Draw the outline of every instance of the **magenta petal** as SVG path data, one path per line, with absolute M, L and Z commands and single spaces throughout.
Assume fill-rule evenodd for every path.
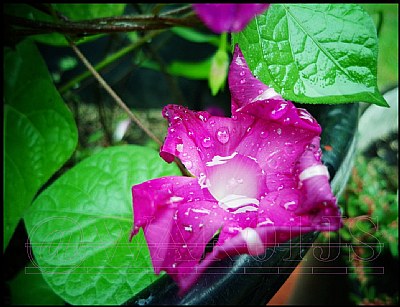
M 251 20 L 253 18 L 258 14 L 260 14 L 266 10 L 269 6 L 269 4 L 254 3 L 250 4 L 206 4 L 198 3 L 193 5 L 194 9 L 202 21 L 213 31 L 217 33 L 228 32 L 237 32 L 243 30 Z
M 143 228 L 145 237 L 148 245 L 154 269 L 157 274 L 162 270 L 170 274 L 183 290 L 187 289 L 195 280 L 193 276 L 207 244 L 222 224 L 223 213 L 219 212 L 215 201 L 206 189 L 201 190 L 195 178 L 183 177 L 166 177 L 152 180 L 136 185 L 132 188 L 134 215 L 134 229 L 132 236 L 138 232 L 139 228 Z
M 331 231 L 336 230 L 341 226 L 340 215 L 341 217 L 340 211 L 336 204 L 336 199 L 331 189 L 329 182 L 329 173 L 327 167 L 322 164 L 321 158 L 320 139 L 319 137 L 315 137 L 307 147 L 302 156 L 300 157 L 298 167 L 299 189 L 301 193 L 300 205 L 296 212 L 299 214 L 309 213 L 311 212 L 316 213 L 314 217 L 314 223 L 320 224 L 317 228 Z
M 242 116 L 240 122 L 224 117 L 212 116 L 208 113 L 203 111 L 198 112 L 192 111 L 184 107 L 176 105 L 167 105 L 163 111 L 163 116 L 168 119 L 169 123 L 168 133 L 160 152 L 161 157 L 168 162 L 172 162 L 174 156 L 178 157 L 189 171 L 197 177 L 200 177 L 206 173 L 206 163 L 210 161 L 216 156 L 231 156 L 241 140 L 254 119 Z
M 269 87 L 253 76 L 241 51 L 236 43 L 231 65 L 230 66 L 228 78 L 232 99 L 232 114 L 239 112 L 253 115 L 253 116 L 267 120 L 276 122 L 286 126 L 288 125 L 312 131 L 320 135 L 321 128 L 315 119 L 304 109 L 297 109 L 292 102 L 284 100 L 280 94 L 276 93 L 274 89 Z

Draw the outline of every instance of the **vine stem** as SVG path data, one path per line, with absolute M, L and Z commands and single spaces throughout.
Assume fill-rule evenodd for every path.
M 161 147 L 162 143 L 149 129 L 142 124 L 140 120 L 136 117 L 122 100 L 101 76 L 87 59 L 81 52 L 74 42 L 70 38 L 66 37 L 72 49 L 78 57 L 92 74 L 95 78 L 100 84 L 110 95 L 115 101 L 129 116 L 138 126 L 141 129 L 153 140 Z M 174 161 L 177 165 L 184 176 L 192 176 L 187 170 L 179 159 L 175 157 Z
M 156 30 L 150 32 L 136 41 L 130 45 L 124 48 L 112 55 L 111 55 L 93 67 L 97 71 L 101 70 L 113 62 L 118 59 L 147 42 L 154 37 L 166 30 Z M 86 79 L 91 75 L 90 71 L 86 71 L 81 74 L 77 76 L 64 85 L 59 88 L 60 93 L 64 93 L 71 88 L 76 84 Z
M 132 112 L 122 100 L 101 76 L 87 59 L 81 52 L 78 48 L 74 42 L 67 38 L 69 44 L 75 53 L 82 62 L 100 84 L 109 94 L 114 100 L 129 116 L 139 127 L 141 129 L 153 140 L 161 147 L 162 143 L 148 128 L 144 126 L 138 118 Z

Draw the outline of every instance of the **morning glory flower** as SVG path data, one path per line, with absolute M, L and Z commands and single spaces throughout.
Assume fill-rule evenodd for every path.
M 166 105 L 162 114 L 169 122 L 168 134 L 160 151 L 161 157 L 167 162 L 172 162 L 177 156 L 194 177 L 173 176 L 154 179 L 132 187 L 134 218 L 133 237 L 142 227 L 147 241 L 155 273 L 165 270 L 176 282 L 183 293 L 189 289 L 201 274 L 213 261 L 237 254 L 259 255 L 265 252 L 265 248 L 274 246 L 298 235 L 312 231 L 335 231 L 341 226 L 340 212 L 330 186 L 328 169 L 321 162 L 320 138 L 321 128 L 314 118 L 304 109 L 296 108 L 292 102 L 284 100 L 280 95 L 253 76 L 240 49 L 236 44 L 228 78 L 232 101 L 232 117 L 213 116 L 204 111 L 193 111 L 178 105 Z M 214 238 L 216 242 L 211 252 L 206 253 L 206 245 Z
M 229 32 L 238 32 L 244 29 L 247 25 L 257 14 L 261 14 L 263 12 L 269 7 L 269 4 L 256 3 L 244 4 L 229 4 L 225 3 L 221 4 L 210 4 L 196 3 L 198 4 L 193 4 L 194 10 L 207 27 L 216 33 Z

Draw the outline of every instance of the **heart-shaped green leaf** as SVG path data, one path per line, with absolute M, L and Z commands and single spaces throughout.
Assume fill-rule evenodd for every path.
M 72 115 L 54 86 L 46 66 L 37 49 L 32 43 L 26 41 L 19 44 L 14 52 L 10 48 L 5 48 L 4 61 L 4 164 L 5 169 L 4 184 L 4 250 L 11 238 L 17 225 L 25 210 L 31 203 L 39 188 L 66 162 L 73 152 L 77 143 L 77 129 Z
M 362 101 L 376 104 L 382 106 L 388 106 L 386 102 L 378 90 L 376 77 L 378 48 L 376 30 L 371 18 L 359 5 L 353 4 L 274 4 L 264 13 L 255 17 L 253 21 L 242 31 L 232 35 L 232 44 L 238 43 L 250 68 L 258 78 L 281 94 L 285 99 L 303 103 L 324 103 L 331 104 Z
M 121 304 L 156 279 L 153 270 L 146 242 L 142 233 L 137 234 L 130 244 L 129 237 L 133 224 L 131 186 L 156 177 L 180 174 L 178 167 L 174 164 L 169 165 L 160 158 L 157 151 L 145 147 L 125 145 L 106 149 L 84 160 L 62 176 L 36 199 L 25 218 L 25 222 L 36 263 L 46 280 L 54 291 L 67 302 L 76 305 L 111 304 L 116 305 Z
M 12 305 L 41 305 L 62 306 L 66 304 L 60 297 L 56 295 L 44 280 L 41 274 L 29 274 L 23 268 L 14 279 L 10 281 L 11 301 Z

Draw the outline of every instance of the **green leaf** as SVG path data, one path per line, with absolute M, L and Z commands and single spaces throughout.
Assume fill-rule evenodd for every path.
M 205 34 L 190 28 L 178 27 L 174 27 L 170 29 L 174 34 L 178 36 L 191 42 L 198 43 L 209 43 L 218 47 L 220 43 L 220 39 L 218 35 L 215 35 Z
M 399 26 L 398 27 L 399 5 L 394 3 L 392 4 L 386 3 L 378 4 L 360 4 L 371 16 L 375 20 L 377 25 L 379 25 L 378 20 L 381 18 L 380 30 L 378 34 L 379 40 L 378 69 L 378 86 L 383 93 L 392 88 L 398 84 L 398 41 L 394 43 L 393 38 L 398 38 L 399 34 L 398 32 Z
M 123 14 L 126 4 L 107 4 L 103 3 L 99 4 L 76 4 L 78 3 L 66 4 L 57 3 L 52 5 L 53 9 L 59 12 L 70 20 L 72 21 L 85 20 L 106 17 L 118 16 Z M 42 12 L 26 4 L 15 4 L 7 3 L 4 7 L 4 11 L 8 14 L 33 20 L 39 21 L 54 22 L 53 17 Z M 50 34 L 33 35 L 34 39 L 41 43 L 59 46 L 68 46 L 69 44 L 63 35 L 56 33 L 52 33 Z M 93 35 L 81 39 L 76 43 L 81 43 L 90 41 L 101 36 L 102 35 Z
M 255 17 L 253 21 L 241 32 L 232 35 L 232 44 L 238 43 L 247 61 L 250 68 L 259 79 L 279 92 L 285 99 L 303 103 L 321 103 L 332 104 L 363 101 L 383 106 L 389 106 L 378 90 L 376 77 L 378 48 L 376 30 L 371 17 L 359 6 L 355 4 L 273 4 L 266 12 Z
M 53 84 L 45 63 L 35 46 L 30 42 L 25 41 L 16 46 L 16 52 L 6 47 L 4 57 L 4 151 L 5 155 L 4 160 L 4 241 L 3 250 L 6 248 L 19 221 L 41 186 L 66 162 L 73 152 L 77 143 L 77 129 L 71 113 L 64 103 Z
M 25 268 L 19 272 L 19 273 L 10 283 L 11 297 L 11 301 L 12 305 L 65 305 L 65 302 L 57 295 L 54 292 L 45 281 L 40 273 L 38 274 L 29 274 L 25 272 Z
M 149 148 L 131 145 L 108 148 L 84 160 L 66 173 L 38 197 L 25 217 L 25 221 L 35 260 L 45 279 L 56 293 L 70 304 L 77 305 L 109 304 L 120 305 L 156 279 L 153 271 L 147 246 L 142 231 L 129 244 L 129 237 L 133 224 L 131 186 L 158 177 L 181 174 L 176 164 L 167 164 L 159 156 L 158 152 Z
M 189 62 L 175 61 L 170 64 L 167 68 L 167 72 L 172 75 L 185 78 L 197 80 L 207 80 L 209 77 L 211 66 L 212 57 L 211 57 L 199 62 Z M 160 71 L 159 64 L 154 61 L 150 60 L 146 60 L 141 64 L 141 68 L 142 67 L 155 70 Z

